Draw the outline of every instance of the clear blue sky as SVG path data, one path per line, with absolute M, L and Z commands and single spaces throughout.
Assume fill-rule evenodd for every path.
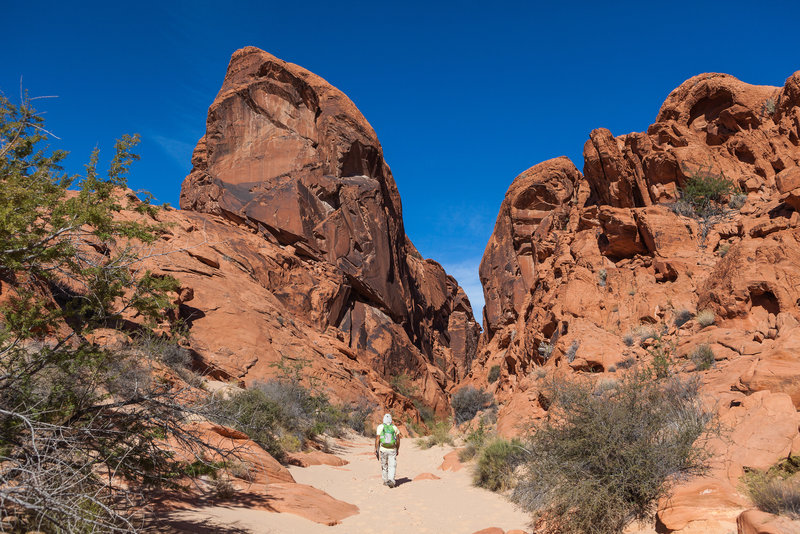
M 115 139 L 124 133 L 140 133 L 143 139 L 129 185 L 136 189 L 150 189 L 160 201 L 176 205 L 181 182 L 190 169 L 191 150 L 204 131 L 207 109 L 219 89 L 232 51 L 251 44 L 317 73 L 348 94 L 377 131 L 402 196 L 406 231 L 423 255 L 439 260 L 466 288 L 479 315 L 483 300 L 476 270 L 507 187 L 516 175 L 538 162 L 565 154 L 582 170 L 582 147 L 591 129 L 603 126 L 617 135 L 647 128 L 667 94 L 687 78 L 702 72 L 728 72 L 749 83 L 779 85 L 800 66 L 798 27 L 800 4 L 797 0 L 748 2 L 430 2 L 308 2 L 37 2 L 7 1 L 2 7 L 0 90 L 16 100 L 21 79 L 32 95 L 58 95 L 59 99 L 40 101 L 51 130 L 62 139 L 52 146 L 72 151 L 68 168 L 78 171 L 96 144 L 108 155 Z

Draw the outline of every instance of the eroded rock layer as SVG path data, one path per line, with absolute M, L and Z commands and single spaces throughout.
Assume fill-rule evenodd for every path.
M 206 133 L 194 150 L 192 171 L 183 183 L 180 200 L 186 224 L 207 233 L 206 255 L 195 254 L 204 271 L 219 273 L 228 265 L 247 274 L 249 285 L 237 286 L 222 280 L 194 288 L 195 301 L 205 300 L 192 335 L 208 345 L 203 358 L 232 376 L 247 380 L 264 378 L 269 364 L 296 351 L 279 351 L 274 339 L 285 337 L 298 322 L 314 331 L 303 336 L 322 336 L 341 351 L 325 348 L 318 357 L 343 353 L 377 373 L 385 381 L 399 375 L 407 375 L 417 396 L 442 413 L 447 409 L 446 389 L 469 372 L 480 330 L 464 292 L 436 261 L 423 259 L 405 235 L 399 193 L 374 131 L 349 98 L 320 77 L 251 46 L 234 52 L 220 92 L 209 109 Z M 220 330 L 228 320 L 241 342 L 230 342 Z M 275 309 L 260 316 L 248 317 L 269 303 Z M 229 303 L 239 300 L 227 312 L 220 311 Z M 283 316 L 284 324 L 266 328 Z M 255 296 L 266 291 L 270 298 Z M 252 337 L 267 329 L 260 339 Z
M 709 532 L 736 531 L 736 516 L 751 504 L 738 490 L 744 467 L 764 469 L 786 455 L 799 453 L 800 346 L 800 138 L 800 75 L 798 71 L 781 87 L 751 86 L 725 74 L 705 74 L 689 79 L 670 94 L 648 131 L 615 137 L 606 129 L 593 130 L 585 146 L 583 174 L 565 157 L 538 164 L 516 178 L 507 191 L 479 270 L 485 293 L 484 330 L 470 380 L 493 390 L 501 404 L 498 427 L 504 435 L 519 433 L 525 424 L 547 414 L 546 375 L 579 373 L 605 381 L 633 365 L 650 365 L 656 336 L 668 350 L 675 371 L 701 377 L 703 397 L 718 411 L 720 421 L 733 429 L 711 445 L 715 457 L 709 476 L 679 484 L 658 514 L 663 531 Z M 701 216 L 685 212 L 677 202 L 690 179 L 708 175 L 731 182 L 738 193 L 729 195 L 718 212 Z M 716 364 L 709 370 L 699 371 L 688 355 L 703 343 L 711 347 Z M 499 366 L 499 380 L 488 385 L 488 372 Z M 711 311 L 711 324 L 694 317 L 702 310 Z

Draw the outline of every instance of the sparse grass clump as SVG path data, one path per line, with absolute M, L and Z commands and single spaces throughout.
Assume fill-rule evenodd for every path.
M 500 373 L 501 370 L 499 365 L 493 365 L 490 369 L 488 376 L 488 383 L 493 383 L 499 379 Z
M 622 339 L 624 344 L 629 347 L 633 345 L 635 340 L 634 338 L 634 334 L 631 332 L 629 332 L 624 335 L 623 335 Z
M 795 520 L 800 520 L 800 479 L 797 475 L 800 470 L 800 456 L 791 456 L 765 472 L 759 471 L 752 471 L 744 475 L 743 479 L 746 490 L 753 502 L 760 510 L 773 514 L 787 516 Z
M 714 365 L 715 361 L 714 353 L 708 344 L 701 344 L 694 349 L 689 355 L 690 359 L 694 362 L 697 370 L 708 370 Z
M 434 446 L 453 445 L 454 441 L 452 436 L 450 434 L 450 422 L 445 420 L 433 423 L 430 428 L 432 432 L 428 436 L 417 440 L 417 445 L 424 449 L 428 449 Z
M 471 386 L 467 386 L 457 391 L 452 397 L 451 402 L 454 411 L 455 423 L 457 425 L 470 420 L 474 418 L 477 413 L 493 404 L 493 398 L 491 394 L 482 390 L 477 389 Z
M 473 476 L 473 484 L 494 491 L 503 491 L 514 486 L 515 482 L 514 471 L 522 462 L 525 456 L 525 451 L 520 440 L 514 439 L 510 441 L 501 438 L 497 438 L 485 446 L 480 452 Z
M 715 316 L 713 312 L 709 310 L 702 310 L 696 314 L 695 319 L 702 327 L 706 327 L 711 325 L 715 323 Z
M 587 533 L 619 533 L 632 521 L 651 517 L 658 499 L 668 492 L 668 481 L 674 477 L 701 471 L 705 452 L 693 445 L 711 419 L 698 402 L 696 382 L 682 382 L 675 378 L 656 380 L 648 373 L 634 373 L 616 383 L 615 387 L 598 396 L 590 381 L 555 382 L 550 393 L 553 403 L 550 409 L 554 416 L 533 432 L 526 449 L 525 471 L 513 493 L 513 500 L 532 514 L 541 528 L 537 532 L 572 534 Z

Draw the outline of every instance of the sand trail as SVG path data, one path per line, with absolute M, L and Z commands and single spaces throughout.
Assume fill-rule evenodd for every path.
M 203 523 L 205 532 L 247 532 L 255 534 L 374 534 L 442 533 L 453 534 L 469 534 L 488 527 L 498 527 L 504 530 L 526 529 L 529 518 L 503 496 L 471 486 L 471 471 L 469 466 L 456 472 L 439 470 L 444 455 L 452 451 L 453 447 L 436 447 L 422 451 L 411 438 L 404 440 L 398 458 L 397 478 L 398 486 L 392 489 L 382 485 L 379 464 L 372 453 L 374 443 L 365 437 L 336 444 L 333 452 L 350 462 L 347 466 L 339 467 L 321 465 L 304 468 L 291 467 L 290 471 L 298 483 L 311 485 L 326 492 L 334 498 L 357 505 L 361 512 L 334 526 L 325 526 L 292 514 L 281 514 L 230 505 L 205 507 L 176 513 L 174 519 Z M 436 480 L 413 480 L 422 473 L 430 473 L 440 478 Z

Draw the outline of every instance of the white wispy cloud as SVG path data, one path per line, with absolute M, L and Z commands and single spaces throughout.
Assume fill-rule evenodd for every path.
M 447 273 L 454 276 L 466 293 L 472 306 L 475 317 L 480 323 L 482 316 L 482 311 L 484 304 L 484 299 L 482 286 L 479 279 L 478 271 L 481 258 L 477 257 L 453 262 L 441 262 Z
M 184 141 L 156 134 L 149 136 L 166 154 L 182 167 L 186 167 L 191 165 L 191 157 L 194 149 L 194 145 Z

